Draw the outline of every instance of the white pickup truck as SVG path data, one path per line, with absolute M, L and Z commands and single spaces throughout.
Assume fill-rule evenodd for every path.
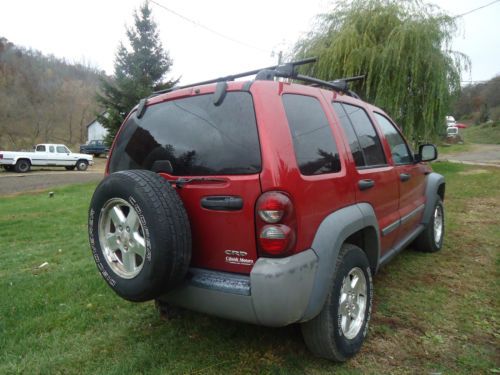
M 19 173 L 24 173 L 29 171 L 32 166 L 59 166 L 64 167 L 68 170 L 72 170 L 76 168 L 80 171 L 85 171 L 89 165 L 93 165 L 93 156 L 84 154 L 72 153 L 64 144 L 38 144 L 35 148 L 33 152 L 22 152 L 0 151 L 0 166 L 9 171 L 15 171 Z

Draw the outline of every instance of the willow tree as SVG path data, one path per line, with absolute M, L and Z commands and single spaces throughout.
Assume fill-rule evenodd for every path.
M 445 115 L 448 114 L 452 99 L 460 89 L 460 73 L 469 66 L 468 58 L 464 55 L 450 50 L 451 39 L 456 30 L 456 20 L 445 14 L 435 6 L 425 4 L 418 0 L 397 1 L 393 0 L 356 0 L 339 2 L 329 14 L 318 16 L 318 23 L 314 30 L 296 44 L 294 51 L 294 57 L 319 56 L 318 62 L 307 72 L 325 80 L 365 74 L 366 78 L 363 82 L 353 83 L 353 89 L 365 99 L 382 108 L 391 115 L 402 128 L 407 137 L 414 141 L 434 139 L 444 126 Z

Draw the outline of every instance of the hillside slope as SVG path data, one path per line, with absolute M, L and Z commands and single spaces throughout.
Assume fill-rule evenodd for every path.
M 0 37 L 0 149 L 25 149 L 38 142 L 58 142 L 65 143 L 71 146 L 86 141 L 86 124 L 93 119 L 98 109 L 95 100 L 95 94 L 98 89 L 100 73 L 95 69 L 78 64 L 72 64 L 52 56 L 45 56 L 40 52 L 23 48 L 15 45 L 4 38 Z

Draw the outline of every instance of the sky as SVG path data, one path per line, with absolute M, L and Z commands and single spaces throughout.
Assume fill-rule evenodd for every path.
M 163 45 L 174 61 L 170 78 L 181 78 L 182 85 L 276 64 L 279 50 L 286 51 L 302 36 L 312 29 L 316 15 L 330 11 L 335 0 L 209 0 L 154 0 L 172 11 L 168 11 L 151 2 L 154 18 L 158 26 Z M 142 4 L 144 0 L 15 0 L 0 0 L 0 35 L 17 45 L 31 48 L 74 62 L 87 63 L 112 75 L 115 54 L 120 41 L 126 42 L 125 28 L 133 24 L 133 12 Z M 472 65 L 470 72 L 464 72 L 462 81 L 484 81 L 500 74 L 500 0 L 490 6 L 459 18 L 457 35 L 453 38 L 452 49 L 464 53 L 470 57 Z M 494 1 L 490 0 L 431 0 L 450 15 L 458 15 Z

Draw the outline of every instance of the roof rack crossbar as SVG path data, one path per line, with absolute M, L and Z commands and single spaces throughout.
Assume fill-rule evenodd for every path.
M 298 74 L 296 76 L 292 78 L 317 85 L 333 89 L 333 90 L 345 93 L 348 93 L 349 91 L 346 86 L 346 85 L 341 82 L 335 81 L 327 81 L 321 80 L 316 78 Z
M 279 65 L 275 65 L 269 67 L 257 69 L 236 74 L 209 80 L 195 83 L 187 85 L 174 87 L 171 88 L 153 92 L 149 97 L 153 97 L 161 94 L 166 93 L 177 90 L 198 86 L 225 81 L 234 81 L 235 79 L 258 74 L 261 70 L 274 70 L 281 66 Z M 313 57 L 300 60 L 293 62 L 287 63 L 284 65 L 289 65 L 293 67 L 313 63 L 317 61 L 317 57 Z

